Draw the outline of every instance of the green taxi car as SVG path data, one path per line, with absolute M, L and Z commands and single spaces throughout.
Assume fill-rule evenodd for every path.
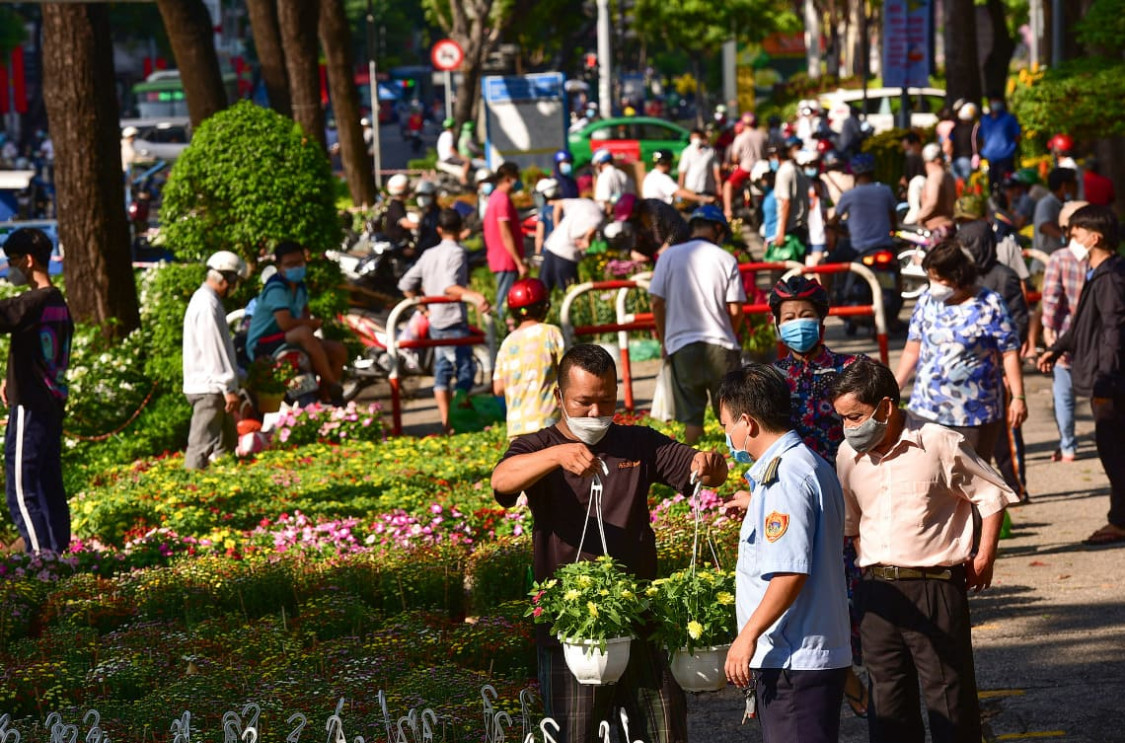
M 602 148 L 609 149 L 617 163 L 624 164 L 640 161 L 649 164 L 654 152 L 661 149 L 667 149 L 677 156 L 689 143 L 690 134 L 689 130 L 667 120 L 650 117 L 623 117 L 595 121 L 568 137 L 568 148 L 574 158 L 574 168 L 580 168 L 590 163 L 593 151 Z

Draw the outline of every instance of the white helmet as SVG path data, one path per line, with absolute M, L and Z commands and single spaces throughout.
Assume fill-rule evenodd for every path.
M 433 195 L 437 190 L 436 184 L 432 181 L 428 180 L 421 180 L 417 185 L 415 191 L 415 195 Z
M 535 186 L 535 191 L 543 196 L 545 199 L 550 200 L 558 197 L 559 191 L 559 182 L 553 178 L 543 178 L 538 181 Z
M 404 174 L 396 174 L 389 179 L 387 183 L 387 189 L 389 194 L 393 196 L 399 196 L 405 194 L 409 189 L 409 178 Z
M 943 154 L 941 146 L 936 143 L 929 143 L 922 149 L 922 157 L 925 162 L 930 162 L 942 159 Z
M 247 264 L 236 254 L 230 251 L 217 251 L 207 259 L 206 265 L 209 269 L 223 273 L 234 273 L 241 279 L 245 279 L 249 277 L 249 270 Z
M 750 177 L 752 182 L 756 182 L 763 178 L 766 175 L 771 172 L 770 164 L 768 160 L 763 159 L 755 162 L 751 169 Z
M 978 108 L 976 104 L 972 102 L 967 102 L 958 109 L 958 118 L 962 121 L 968 122 L 976 119 L 978 112 Z
M 479 183 L 480 182 L 485 181 L 493 177 L 493 173 L 490 169 L 486 168 L 481 168 L 476 171 L 475 176 L 475 181 Z
M 816 151 L 802 150 L 796 155 L 796 161 L 798 165 L 802 166 L 810 165 L 819 161 L 820 157 Z
M 137 128 L 133 126 L 127 126 L 122 130 L 121 134 L 122 138 L 132 138 L 137 136 L 139 132 Z

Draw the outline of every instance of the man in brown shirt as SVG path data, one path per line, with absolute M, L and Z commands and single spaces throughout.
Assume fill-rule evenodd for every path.
M 497 501 L 506 508 L 514 506 L 521 492 L 525 492 L 534 518 L 533 539 L 534 574 L 537 581 L 548 580 L 559 566 L 603 554 L 597 520 L 587 515 L 593 474 L 598 473 L 604 486 L 601 509 L 607 552 L 641 579 L 655 579 L 658 555 L 647 502 L 650 486 L 658 482 L 685 492 L 694 472 L 707 487 L 722 485 L 729 469 L 723 454 L 698 452 L 647 427 L 612 424 L 617 402 L 617 371 L 611 356 L 597 345 L 578 345 L 568 351 L 559 364 L 559 394 L 562 419 L 554 426 L 516 439 L 495 469 L 491 482 Z M 685 695 L 671 676 L 665 656 L 654 643 L 634 639 L 627 669 L 619 684 L 604 687 L 579 685 L 566 666 L 559 643 L 539 625 L 537 634 L 539 675 L 546 713 L 562 724 L 565 743 L 596 743 L 598 723 L 609 718 L 613 707 L 624 707 L 642 740 L 658 743 L 687 743 Z
M 853 537 L 863 580 L 856 590 L 864 660 L 871 679 L 870 736 L 872 743 L 925 743 L 918 690 L 921 677 L 933 743 L 981 741 L 981 725 L 974 670 L 966 589 L 982 590 L 991 584 L 998 539 L 1006 507 L 1019 501 L 1000 476 L 973 452 L 959 433 L 899 410 L 899 387 L 889 368 L 869 359 L 859 359 L 842 372 L 834 388 L 834 408 L 843 421 L 844 441 L 837 455 L 837 469 L 845 499 L 845 536 Z M 974 508 L 980 514 L 980 529 L 974 527 Z
M 926 179 L 922 194 L 921 205 L 917 217 L 917 222 L 930 230 L 950 230 L 953 225 L 953 217 L 956 198 L 956 181 L 946 167 L 940 145 L 931 142 L 923 148 L 922 155 L 925 165 Z

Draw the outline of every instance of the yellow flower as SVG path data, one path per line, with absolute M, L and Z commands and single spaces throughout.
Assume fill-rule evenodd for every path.
M 698 621 L 692 620 L 687 624 L 687 631 L 692 640 L 699 640 L 702 635 L 703 627 Z
M 588 576 L 584 575 L 581 575 L 576 578 L 577 583 L 580 587 L 585 588 L 589 587 L 592 583 L 592 579 Z
M 647 596 L 656 596 L 659 591 L 658 587 L 653 586 L 649 586 L 645 592 Z
M 723 591 L 717 594 L 716 598 L 718 602 L 723 605 L 730 605 L 734 603 L 735 599 L 733 595 L 728 592 Z
M 633 599 L 633 594 L 630 590 L 625 589 L 621 591 L 621 597 L 625 599 Z
M 569 601 L 573 601 L 577 599 L 581 595 L 578 591 L 574 589 L 570 589 L 563 596 L 564 600 Z
M 608 596 L 610 592 L 606 589 L 602 589 L 599 591 L 599 595 L 604 596 Z
M 592 601 L 588 601 L 587 604 L 588 609 L 591 616 L 596 617 L 598 616 L 598 607 Z

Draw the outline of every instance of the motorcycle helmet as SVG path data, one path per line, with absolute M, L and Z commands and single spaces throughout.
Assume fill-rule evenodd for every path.
M 223 274 L 235 274 L 238 279 L 244 280 L 248 278 L 250 274 L 247 264 L 236 254 L 230 251 L 217 251 L 209 257 L 206 263 L 207 268 Z
M 943 159 L 943 154 L 941 146 L 939 144 L 931 142 L 924 146 L 922 153 L 923 162 L 931 162 L 941 160 Z
M 782 303 L 786 301 L 797 300 L 810 302 L 822 320 L 827 316 L 829 309 L 829 300 L 827 292 L 821 284 L 802 275 L 796 275 L 780 281 L 775 285 L 769 296 L 768 303 L 776 321 L 779 317 Z
M 1073 147 L 1073 139 L 1068 135 L 1064 133 L 1053 135 L 1048 144 L 1048 148 L 1051 152 L 1058 153 L 1068 153 L 1072 151 Z
M 606 163 L 612 162 L 613 156 L 611 152 L 606 148 L 599 148 L 593 153 L 592 162 L 595 165 L 600 165 Z
M 721 235 L 729 232 L 729 224 L 725 216 L 720 208 L 712 204 L 708 204 L 696 208 L 690 215 L 688 222 L 690 227 L 697 221 L 709 222 L 719 226 Z
M 442 129 L 451 129 L 455 127 L 456 122 L 454 118 L 448 117 L 443 120 L 442 125 Z
M 479 168 L 474 175 L 475 182 L 479 184 L 480 183 L 488 181 L 493 178 L 493 172 L 487 168 Z
M 574 158 L 566 149 L 561 149 L 556 151 L 553 157 L 553 162 L 557 164 L 564 162 L 573 162 Z
M 633 215 L 633 212 L 637 202 L 637 197 L 633 194 L 622 194 L 614 206 L 614 210 L 613 217 L 616 222 L 623 222 L 630 219 Z
M 818 152 L 806 150 L 802 150 L 796 154 L 796 163 L 801 166 L 811 165 L 817 163 L 820 158 Z
M 549 294 L 544 283 L 537 278 L 525 278 L 515 282 L 507 294 L 507 306 L 514 315 L 521 318 L 531 314 L 538 315 L 541 310 L 545 309 L 549 302 Z
M 966 102 L 956 109 L 959 121 L 970 122 L 976 119 L 978 114 L 978 108 L 976 104 L 972 102 Z
M 850 162 L 853 175 L 873 173 L 875 169 L 875 160 L 874 156 L 868 153 L 862 153 L 853 157 Z
M 461 128 L 462 132 L 472 132 L 475 128 L 475 123 L 472 121 L 467 121 L 463 123 Z
M 393 176 L 387 181 L 387 189 L 389 194 L 393 196 L 401 196 L 408 192 L 409 188 L 409 178 L 404 174 L 399 173 Z
M 437 186 L 433 181 L 427 180 L 421 180 L 418 184 L 415 190 L 416 195 L 431 195 L 437 192 Z
M 674 156 L 671 150 L 663 149 L 659 149 L 654 152 L 652 158 L 653 165 L 664 164 L 672 164 L 674 160 Z
M 135 138 L 139 133 L 138 129 L 133 126 L 127 126 L 122 130 L 121 134 L 122 138 L 128 139 L 131 138 Z
M 540 196 L 546 201 L 548 201 L 559 198 L 560 194 L 559 182 L 553 178 L 545 178 L 538 180 L 535 186 L 535 193 Z
M 822 154 L 822 163 L 826 169 L 833 169 L 839 167 L 842 163 L 842 159 L 839 154 L 835 149 L 829 149 Z

